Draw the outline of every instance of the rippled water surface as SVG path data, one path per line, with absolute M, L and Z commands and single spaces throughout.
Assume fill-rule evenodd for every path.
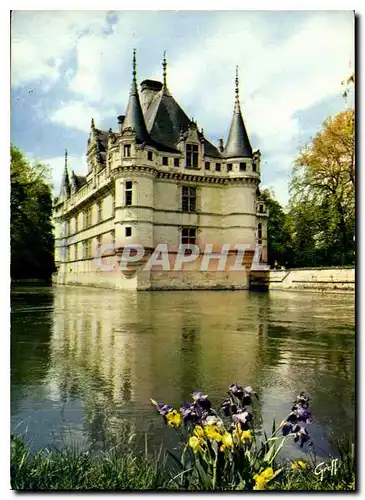
M 165 429 L 149 402 L 150 397 L 178 406 L 196 389 L 206 391 L 216 404 L 224 397 L 228 384 L 235 382 L 253 386 L 260 396 L 259 407 L 263 416 L 264 427 L 270 427 L 273 416 L 279 421 L 285 416 L 295 395 L 302 390 L 310 392 L 313 398 L 312 407 L 315 422 L 308 427 L 320 455 L 332 450 L 327 439 L 353 434 L 355 406 L 355 362 L 354 295 L 289 292 L 256 293 L 247 291 L 225 292 L 131 292 L 71 287 L 38 288 L 18 288 L 12 289 L 11 382 L 12 431 L 26 436 L 35 448 L 73 443 L 79 446 L 107 446 L 112 442 L 125 442 L 132 431 L 141 437 L 147 431 L 149 446 L 172 445 L 171 429 Z

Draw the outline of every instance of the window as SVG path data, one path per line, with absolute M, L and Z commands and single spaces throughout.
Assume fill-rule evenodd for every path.
M 92 216 L 91 207 L 88 207 L 84 213 L 84 229 L 89 228 L 92 222 Z
M 102 201 L 100 201 L 97 205 L 97 221 L 100 222 L 102 221 L 102 214 L 103 216 L 102 211 L 103 207 L 102 205 Z
M 262 225 L 260 222 L 258 225 L 258 244 L 261 244 L 262 242 Z
M 74 223 L 75 233 L 79 232 L 78 231 L 78 216 L 75 216 Z
M 186 146 L 186 167 L 189 168 L 198 168 L 198 145 L 188 144 Z
M 114 193 L 111 198 L 112 210 L 112 216 L 116 215 L 115 214 L 115 198 Z
M 126 237 L 130 237 L 132 234 L 132 228 L 130 227 L 126 227 L 125 230 L 125 235 Z
M 168 166 L 168 157 L 163 156 L 162 159 L 162 165 L 167 166 Z
M 205 162 L 205 170 L 210 170 L 210 162 Z
M 130 144 L 126 144 L 125 146 L 124 144 L 124 157 L 130 157 L 131 155 L 131 146 Z
M 264 212 L 264 208 L 262 204 L 260 204 L 259 207 L 259 212 L 262 213 Z
M 241 162 L 240 165 L 240 170 L 241 172 L 246 171 L 246 164 L 245 162 Z
M 196 188 L 194 187 L 186 186 L 182 186 L 182 211 L 185 212 L 195 212 L 196 208 Z
M 221 165 L 220 163 L 216 163 L 215 166 L 215 170 L 219 172 L 221 171 Z
M 180 165 L 180 159 L 178 158 L 174 158 L 174 167 L 179 167 Z
M 147 159 L 150 161 L 154 160 L 153 159 L 153 155 L 152 151 L 148 151 L 147 154 Z
M 78 260 L 78 244 L 76 243 L 74 247 L 74 259 L 77 260 Z
M 125 184 L 125 205 L 127 206 L 131 206 L 132 204 L 132 181 L 126 181 Z
M 196 244 L 196 228 L 190 228 L 192 227 L 188 228 L 184 228 L 182 229 L 181 238 L 181 243 L 184 244 Z
M 232 170 L 233 166 L 232 166 L 231 162 L 230 164 L 227 164 L 227 172 L 233 171 Z
M 70 253 L 71 253 L 70 251 L 71 247 L 69 246 L 67 246 L 66 253 L 66 261 L 70 262 L 68 261 L 72 260 L 70 258 Z
M 65 235 L 67 238 L 70 234 L 70 221 L 68 220 L 66 220 L 65 225 Z
M 255 172 L 256 172 L 256 164 L 253 163 L 252 167 L 252 171 Z
M 98 235 L 96 238 L 96 249 L 98 250 L 101 246 L 101 235 Z
M 90 258 L 91 256 L 91 239 L 88 239 L 83 241 L 83 258 L 86 259 Z

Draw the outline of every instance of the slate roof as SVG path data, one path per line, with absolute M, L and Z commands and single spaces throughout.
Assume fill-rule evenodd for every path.
M 239 97 L 239 90 L 238 67 L 236 67 L 235 92 L 235 101 L 234 112 L 227 142 L 224 151 L 224 155 L 226 158 L 243 157 L 252 158 L 252 149 L 244 123 L 241 112 Z
M 181 129 L 182 130 L 186 131 L 190 123 L 190 120 L 172 96 L 164 90 L 160 90 L 155 96 L 145 113 L 145 118 L 148 131 L 152 140 L 162 145 L 175 149 L 179 141 Z
M 177 147 L 180 137 L 181 131 L 186 131 L 191 123 L 191 121 L 174 98 L 167 89 L 162 88 L 154 97 L 144 114 L 147 129 L 154 144 L 159 149 L 166 150 L 166 148 L 172 152 L 178 152 Z M 214 157 L 221 158 L 222 156 L 218 149 L 205 138 L 205 154 Z
M 74 187 L 76 191 L 82 187 L 86 182 L 86 176 L 78 175 L 75 174 L 73 170 L 72 172 L 72 179 Z
M 141 143 L 149 141 L 149 135 L 147 131 L 145 122 L 139 98 L 136 81 L 134 76 L 133 80 L 128 103 L 125 118 L 122 127 L 122 131 L 129 127 L 135 130 L 137 142 Z
M 252 158 L 252 149 L 240 110 L 237 112 L 235 111 L 232 119 L 231 126 L 227 142 L 224 151 L 224 155 L 226 158 L 241 157 L 247 157 Z

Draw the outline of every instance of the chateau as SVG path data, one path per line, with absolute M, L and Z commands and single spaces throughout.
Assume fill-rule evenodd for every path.
M 267 211 L 259 190 L 260 178 L 260 151 L 253 152 L 240 108 L 238 75 L 236 71 L 234 111 L 227 141 L 220 140 L 217 146 L 210 142 L 194 120 L 188 117 L 170 93 L 167 83 L 167 65 L 165 56 L 163 62 L 163 81 L 144 80 L 138 92 L 136 76 L 136 60 L 134 51 L 131 92 L 125 114 L 118 117 L 119 132 L 100 130 L 92 118 L 87 150 L 88 170 L 87 175 L 69 174 L 66 153 L 64 174 L 59 197 L 54 200 L 56 283 L 142 290 L 167 289 L 248 289 L 251 264 L 256 246 L 261 246 L 261 262 L 267 261 Z M 194 244 L 203 252 L 179 266 L 174 266 L 180 244 Z M 141 245 L 144 250 L 143 259 L 122 269 L 120 264 L 128 245 Z M 148 266 L 147 262 L 156 249 L 165 247 L 167 252 L 159 257 L 171 264 L 170 271 L 160 265 Z M 246 245 L 250 247 L 244 254 L 241 270 L 234 269 L 238 251 L 234 245 Z M 226 250 L 226 264 L 219 267 L 219 257 Z M 202 269 L 203 259 L 208 265 L 206 270 Z

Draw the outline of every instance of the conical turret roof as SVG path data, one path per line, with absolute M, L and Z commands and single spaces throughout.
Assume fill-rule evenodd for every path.
M 68 154 L 66 149 L 65 152 L 65 166 L 60 191 L 60 197 L 64 195 L 69 198 L 71 192 L 71 188 L 70 183 L 68 171 L 67 160 L 67 158 Z
M 238 79 L 238 68 L 236 68 L 235 106 L 228 139 L 224 151 L 224 156 L 228 158 L 239 157 L 252 157 L 252 149 L 241 113 L 239 98 Z
M 135 130 L 137 140 L 140 142 L 148 142 L 149 137 L 146 126 L 141 106 L 137 87 L 136 76 L 136 64 L 135 49 L 133 52 L 133 77 L 131 89 L 125 117 L 123 124 L 122 131 L 129 127 Z

